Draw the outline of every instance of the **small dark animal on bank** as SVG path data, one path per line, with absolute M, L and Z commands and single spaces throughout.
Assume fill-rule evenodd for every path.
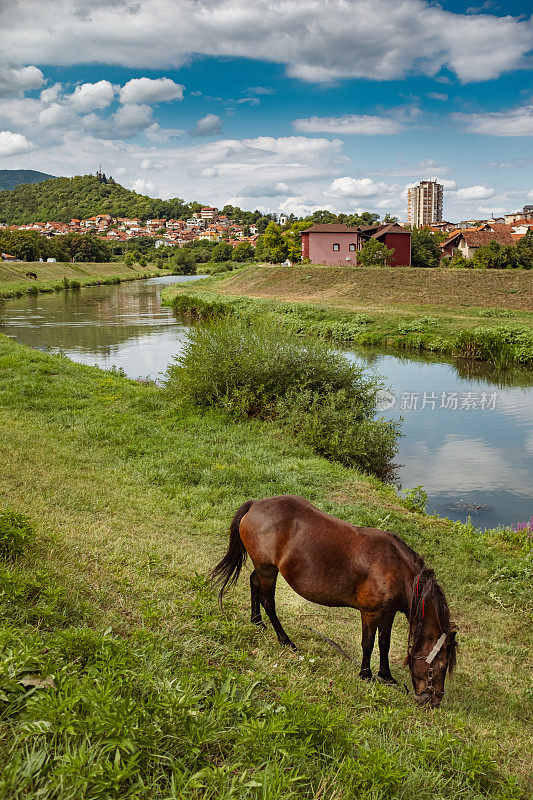
M 26 275 L 28 278 L 37 280 L 37 274 L 33 272 L 27 272 Z
M 455 631 L 451 625 L 447 602 L 432 570 L 427 568 L 422 558 L 393 533 L 371 528 L 357 527 L 323 512 L 301 497 L 287 495 L 246 502 L 238 509 L 231 524 L 229 546 L 226 554 L 212 572 L 214 580 L 221 584 L 220 601 L 226 588 L 235 584 L 248 554 L 255 567 L 250 577 L 252 622 L 262 626 L 261 605 L 271 621 L 280 643 L 296 649 L 277 617 L 275 606 L 275 590 L 278 571 L 297 593 L 309 601 L 332 607 L 351 607 L 360 610 L 362 621 L 362 660 L 360 677 L 368 681 L 372 678 L 370 661 L 377 630 L 378 634 L 380 664 L 377 678 L 386 683 L 396 683 L 390 672 L 389 654 L 392 625 L 397 612 L 403 612 L 409 620 L 408 650 L 407 657 L 417 703 L 438 706 L 443 697 L 446 672 L 452 673 L 456 658 Z

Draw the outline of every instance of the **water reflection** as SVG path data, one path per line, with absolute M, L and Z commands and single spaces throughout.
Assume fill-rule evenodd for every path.
M 4 331 L 24 344 L 34 347 L 59 350 L 75 361 L 108 369 L 114 366 L 121 367 L 129 377 L 157 379 L 185 340 L 188 326 L 177 322 L 171 310 L 160 305 L 161 289 L 172 284 L 197 280 L 197 276 L 170 276 L 106 286 L 87 287 L 82 290 L 32 296 L 7 302 L 3 308 Z
M 533 374 L 519 369 L 502 371 L 484 364 L 444 361 L 433 357 L 391 354 L 364 349 L 347 351 L 347 357 L 364 364 L 382 376 L 391 389 L 392 401 L 382 414 L 395 419 L 402 418 L 403 436 L 397 460 L 401 463 L 400 478 L 404 488 L 423 485 L 429 497 L 429 510 L 462 521 L 470 515 L 477 526 L 488 527 L 529 519 L 533 513 L 532 481 L 533 457 Z M 32 296 L 6 302 L 2 310 L 7 334 L 32 347 L 59 349 L 75 361 L 105 367 L 121 366 L 130 377 L 160 377 L 185 340 L 188 326 L 184 319 L 176 319 L 171 310 L 160 306 L 160 290 L 171 283 L 192 280 L 196 277 L 170 277 L 117 285 L 85 288 L 80 291 Z

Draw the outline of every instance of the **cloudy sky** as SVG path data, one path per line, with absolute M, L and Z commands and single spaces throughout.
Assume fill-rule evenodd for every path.
M 229 202 L 245 208 L 302 213 L 319 208 L 348 211 L 366 209 L 406 216 L 405 187 L 421 178 L 438 177 L 445 186 L 445 218 L 454 220 L 515 210 L 533 201 L 533 18 L 523 12 L 529 4 L 511 0 L 213 0 L 0 0 L 0 168 L 32 168 L 59 175 L 93 173 L 101 162 L 104 171 L 131 189 L 163 198 L 178 196 L 219 205 Z

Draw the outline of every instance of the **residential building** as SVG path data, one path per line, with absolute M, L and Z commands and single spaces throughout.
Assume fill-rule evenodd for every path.
M 448 256 L 453 257 L 457 251 L 467 259 L 471 259 L 479 247 L 484 246 L 493 241 L 497 242 L 502 246 L 515 244 L 517 239 L 522 237 L 515 235 L 515 229 L 511 226 L 499 223 L 489 223 L 476 228 L 459 230 L 452 234 L 440 246 L 442 253 L 442 257 Z
M 218 214 L 218 209 L 213 207 L 203 207 L 200 213 L 202 219 L 208 222 L 216 221 Z
M 314 225 L 310 228 L 302 232 L 302 258 L 309 258 L 312 263 L 327 265 L 357 265 L 357 254 L 362 248 L 367 240 L 374 238 L 386 245 L 390 249 L 394 249 L 394 256 L 391 266 L 411 266 L 411 232 L 395 223 L 374 226 L 350 227 L 344 224 L 328 223 Z
M 442 221 L 443 201 L 443 186 L 434 179 L 420 181 L 418 185 L 408 188 L 408 195 L 407 220 L 410 225 L 417 228 L 433 225 Z

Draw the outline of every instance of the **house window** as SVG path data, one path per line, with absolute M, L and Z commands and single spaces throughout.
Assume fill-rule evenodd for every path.
M 340 249 L 340 244 L 338 243 L 333 243 L 333 251 L 339 251 Z
M 356 245 L 355 243 L 350 243 L 349 246 L 349 251 L 353 252 L 357 250 Z

